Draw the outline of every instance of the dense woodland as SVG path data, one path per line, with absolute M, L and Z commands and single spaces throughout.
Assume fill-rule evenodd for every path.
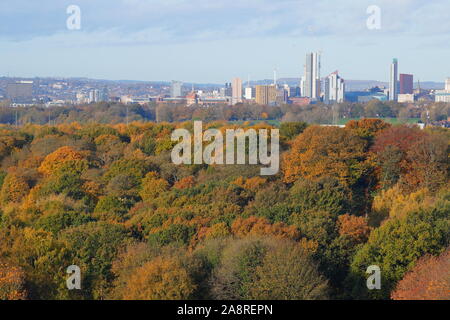
M 277 176 L 263 177 L 259 175 L 260 166 L 240 165 L 203 165 L 177 166 L 171 163 L 170 153 L 174 145 L 170 137 L 175 128 L 192 129 L 192 122 L 162 123 L 135 121 L 150 119 L 144 108 L 135 106 L 128 125 L 90 123 L 86 120 L 117 122 L 124 117 L 123 109 L 105 105 L 104 110 L 116 108 L 117 118 L 99 120 L 98 110 L 81 122 L 66 121 L 79 119 L 76 111 L 60 114 L 56 125 L 36 125 L 29 122 L 46 122 L 45 117 L 37 120 L 46 110 L 30 109 L 20 117 L 22 126 L 1 126 L 0 134 L 0 299 L 450 299 L 449 250 L 450 220 L 449 156 L 450 130 L 439 128 L 422 130 L 404 125 L 393 126 L 377 119 L 354 120 L 344 128 L 311 125 L 301 122 L 283 122 L 280 127 L 281 143 L 281 170 Z M 366 268 L 371 265 L 379 265 L 382 272 L 382 289 L 369 291 L 366 286 Z M 66 289 L 66 268 L 76 264 L 82 269 L 82 290 Z M 229 122 L 212 121 L 203 126 L 223 130 L 237 125 Z M 288 113 L 276 108 L 267 111 L 267 118 L 283 118 Z M 264 122 L 254 125 L 245 122 L 239 127 L 274 128 Z M 1 109 L 1 118 L 9 114 Z M 281 111 L 276 117 L 270 114 Z
M 180 122 L 193 120 L 212 121 L 232 121 L 273 120 L 287 122 L 306 122 L 312 124 L 331 124 L 338 120 L 342 121 L 358 118 L 397 118 L 399 123 L 406 122 L 411 118 L 425 123 L 446 120 L 450 117 L 450 104 L 423 102 L 412 104 L 404 104 L 393 102 L 383 102 L 374 100 L 364 104 L 346 102 L 333 106 L 319 103 L 305 106 L 285 105 L 275 107 L 251 104 L 240 104 L 233 106 L 224 105 L 204 106 L 193 106 L 187 107 L 183 104 L 159 104 L 151 103 L 147 105 L 126 105 L 115 103 L 102 103 L 86 105 L 61 107 L 55 106 L 47 108 L 42 106 L 9 108 L 7 103 L 0 103 L 0 123 L 13 125 L 40 124 L 46 124 L 55 125 L 76 122 L 84 123 L 88 122 L 108 124 L 115 124 L 136 121 Z

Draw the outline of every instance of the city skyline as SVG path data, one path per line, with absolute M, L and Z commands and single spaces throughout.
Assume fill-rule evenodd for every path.
M 439 0 L 425 2 L 416 0 L 389 1 L 385 0 L 352 2 L 346 0 L 335 3 L 327 1 L 285 0 L 274 3 L 267 0 L 230 2 L 219 0 L 212 3 L 203 0 L 141 1 L 121 1 L 113 4 L 102 0 L 94 1 L 78 0 L 77 4 L 81 11 L 81 30 L 67 30 L 66 21 L 70 16 L 65 11 L 72 1 L 45 0 L 41 2 L 30 4 L 23 0 L 4 0 L 0 5 L 0 28 L 7 31 L 0 36 L 0 74 L 21 77 L 84 77 L 98 79 L 149 81 L 179 79 L 185 82 L 208 83 L 223 83 L 237 76 L 245 79 L 250 74 L 252 79 L 271 79 L 272 69 L 277 69 L 279 78 L 297 77 L 302 74 L 305 53 L 323 51 L 323 75 L 338 69 L 349 79 L 390 80 L 384 66 L 395 56 L 402 61 L 402 67 L 422 81 L 441 81 L 449 76 L 450 70 L 444 66 L 450 52 L 450 23 L 448 17 L 450 2 Z M 381 12 L 381 29 L 371 30 L 365 24 L 370 15 L 366 10 L 372 5 L 377 5 Z

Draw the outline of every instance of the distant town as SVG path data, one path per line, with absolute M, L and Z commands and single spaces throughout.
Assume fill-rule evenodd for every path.
M 441 83 L 435 82 L 422 82 L 415 80 L 413 74 L 400 72 L 398 60 L 394 58 L 386 73 L 389 78 L 389 82 L 354 80 L 345 81 L 338 70 L 324 77 L 321 76 L 321 54 L 315 52 L 306 54 L 303 77 L 299 78 L 277 78 L 277 71 L 271 80 L 247 81 L 237 77 L 222 85 L 185 83 L 181 81 L 160 82 L 95 80 L 84 78 L 36 78 L 30 79 L 7 77 L 0 78 L 0 100 L 3 106 L 18 107 L 42 105 L 46 107 L 55 106 L 82 105 L 101 102 L 113 102 L 125 104 L 138 104 L 143 105 L 151 103 L 164 104 L 183 104 L 187 106 L 198 105 L 207 107 L 217 105 L 235 105 L 241 103 L 274 106 L 289 104 L 302 106 L 319 103 L 330 104 L 349 102 L 365 103 L 375 99 L 382 101 L 394 101 L 400 103 L 429 102 L 441 102 L 450 103 L 450 77 Z

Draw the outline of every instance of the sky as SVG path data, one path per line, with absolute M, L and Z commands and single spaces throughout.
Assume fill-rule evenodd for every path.
M 0 0 L 0 76 L 35 77 L 86 77 L 98 79 L 124 80 L 163 81 L 176 80 L 201 83 L 229 83 L 233 77 L 256 80 L 272 78 L 274 68 L 280 78 L 299 78 L 303 73 L 303 68 L 306 52 L 322 51 L 322 77 L 337 70 L 344 79 L 389 81 L 389 65 L 393 58 L 399 58 L 399 73 L 410 73 L 422 81 L 442 81 L 450 75 L 450 0 L 38 0 Z M 73 4 L 80 9 L 80 30 L 69 30 L 66 24 L 72 15 L 66 11 Z M 367 12 L 371 5 L 380 9 L 379 29 L 368 29 L 367 20 L 373 21 L 373 11 Z

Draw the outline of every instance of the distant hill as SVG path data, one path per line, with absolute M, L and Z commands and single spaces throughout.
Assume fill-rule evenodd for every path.
M 144 85 L 167 86 L 171 85 L 169 81 L 150 81 L 128 80 L 117 80 L 95 79 L 85 78 L 81 77 L 65 78 L 41 77 L 30 78 L 8 77 L 0 77 L 0 87 L 4 87 L 9 82 L 19 80 L 32 80 L 37 81 L 37 80 L 50 82 L 57 81 L 75 81 L 85 83 L 97 83 L 105 85 L 109 84 Z M 388 87 L 390 83 L 373 80 L 349 80 L 345 79 L 346 87 L 346 91 L 362 91 L 376 86 L 381 87 Z M 199 89 L 219 88 L 224 86 L 224 84 L 204 83 L 197 83 L 185 82 L 182 84 L 186 87 L 193 87 Z M 420 82 L 421 89 L 444 89 L 445 85 L 444 82 L 423 81 L 425 82 Z M 298 86 L 300 82 L 300 78 L 281 78 L 276 81 L 280 85 L 288 84 L 290 86 Z M 263 79 L 249 82 L 252 86 L 257 85 L 268 85 L 273 83 L 273 79 Z M 243 85 L 247 87 L 247 81 L 243 80 Z M 417 82 L 415 82 L 414 87 L 417 88 Z

